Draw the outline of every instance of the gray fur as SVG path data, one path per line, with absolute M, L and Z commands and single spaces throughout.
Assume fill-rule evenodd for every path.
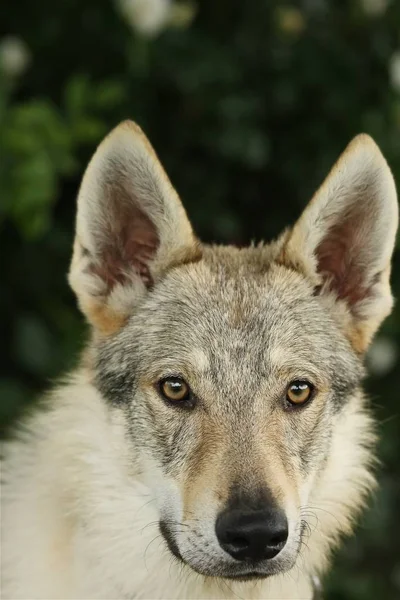
M 180 598 L 311 599 L 315 575 L 326 570 L 332 548 L 351 527 L 373 485 L 374 427 L 361 387 L 364 374 L 363 358 L 366 347 L 393 304 L 389 285 L 390 259 L 398 221 L 393 179 L 381 154 L 371 139 L 361 136 L 352 143 L 295 226 L 271 244 L 241 249 L 199 244 L 183 208 L 146 138 L 137 126 L 125 122 L 101 144 L 87 170 L 78 199 L 77 230 L 70 279 L 82 309 L 94 329 L 81 366 L 68 383 L 50 395 L 48 411 L 27 419 L 25 432 L 5 446 L 4 528 L 7 598 Z M 271 504 L 285 512 L 289 526 L 288 542 L 278 555 L 257 565 L 258 584 L 230 581 L 228 591 L 220 586 L 232 577 L 248 575 L 250 567 L 230 557 L 219 544 L 214 530 L 217 516 L 239 498 L 248 505 Z M 168 376 L 181 376 L 192 389 L 195 401 L 189 406 L 168 403 L 160 396 L 159 381 Z M 306 378 L 314 387 L 314 396 L 303 406 L 291 407 L 285 397 L 290 382 Z M 151 547 L 161 524 L 160 546 Z M 170 550 L 185 564 L 172 564 Z M 147 566 L 148 553 L 152 562 L 151 577 Z

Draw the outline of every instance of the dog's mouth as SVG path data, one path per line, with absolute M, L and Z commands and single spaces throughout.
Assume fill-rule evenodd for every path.
M 255 572 L 250 572 L 242 575 L 228 574 L 224 576 L 225 578 L 240 582 L 245 582 L 254 581 L 262 579 L 265 579 L 271 576 L 271 575 L 264 573 L 253 571 Z
M 186 564 L 183 558 L 180 554 L 178 546 L 171 532 L 164 521 L 159 521 L 159 527 L 160 531 L 165 540 L 170 551 L 175 557 Z
M 212 577 L 221 577 L 239 582 L 244 582 L 255 581 L 267 578 L 287 570 L 286 568 L 271 568 L 269 572 L 266 572 L 257 570 L 256 566 L 251 564 L 238 566 L 234 565 L 228 566 L 222 570 L 218 568 L 214 573 L 208 568 L 204 571 L 186 561 L 182 556 L 173 535 L 167 525 L 164 521 L 159 521 L 159 527 L 160 531 L 171 553 L 181 562 L 200 574 Z

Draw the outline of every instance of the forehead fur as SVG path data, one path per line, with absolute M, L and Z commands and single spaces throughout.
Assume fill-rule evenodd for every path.
M 208 382 L 241 396 L 254 393 L 262 380 L 267 380 L 273 374 L 279 377 L 312 377 L 326 386 L 333 379 L 345 389 L 359 381 L 361 370 L 359 361 L 322 302 L 313 295 L 313 286 L 299 273 L 276 263 L 274 245 L 240 249 L 229 247 L 206 247 L 202 260 L 173 269 L 155 288 L 138 311 L 118 334 L 103 344 L 108 351 L 100 353 L 106 359 L 101 365 L 108 370 L 107 361 L 113 363 L 120 373 L 124 364 L 139 376 L 151 380 L 169 373 L 179 373 L 191 380 L 205 373 Z

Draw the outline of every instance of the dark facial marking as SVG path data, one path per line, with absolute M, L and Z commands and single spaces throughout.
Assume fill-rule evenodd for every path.
M 333 372 L 331 376 L 332 386 L 332 402 L 335 413 L 339 412 L 346 404 L 347 402 L 361 382 L 363 374 L 363 370 L 361 364 L 357 364 L 357 369 L 353 367 L 352 371 L 347 372 L 345 376 L 337 372 Z
M 124 332 L 120 332 L 101 343 L 97 350 L 95 361 L 95 384 L 98 389 L 109 402 L 114 405 L 121 405 L 128 404 L 132 399 L 134 392 L 136 378 L 135 374 L 134 351 L 132 347 L 132 342 L 127 340 Z

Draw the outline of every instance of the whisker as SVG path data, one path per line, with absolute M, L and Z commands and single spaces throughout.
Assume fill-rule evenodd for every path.
M 149 548 L 153 543 L 153 542 L 161 538 L 161 534 L 158 534 L 149 542 L 144 553 L 144 561 L 147 572 L 150 573 L 147 565 L 146 558 L 147 553 Z

